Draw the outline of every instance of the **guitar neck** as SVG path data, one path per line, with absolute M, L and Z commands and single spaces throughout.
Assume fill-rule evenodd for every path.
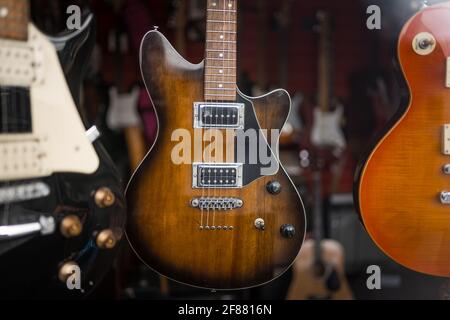
M 28 39 L 29 6 L 29 0 L 0 0 L 0 38 L 3 38 L 13 40 L 24 41 Z
M 237 37 L 237 0 L 207 0 L 207 7 L 206 41 L 205 52 L 205 72 L 204 89 L 205 101 L 235 101 L 236 97 Z

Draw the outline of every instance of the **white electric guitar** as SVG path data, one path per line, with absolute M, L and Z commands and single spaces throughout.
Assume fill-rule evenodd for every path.
M 331 147 L 337 155 L 345 149 L 346 143 L 344 135 L 341 128 L 344 111 L 343 107 L 334 101 L 333 97 L 332 82 L 332 35 L 331 18 L 329 13 L 324 11 L 319 11 L 317 14 L 318 25 L 317 30 L 320 36 L 319 43 L 319 82 L 318 84 L 319 88 L 318 107 L 315 108 L 313 114 L 313 125 L 311 131 L 311 143 L 317 147 Z

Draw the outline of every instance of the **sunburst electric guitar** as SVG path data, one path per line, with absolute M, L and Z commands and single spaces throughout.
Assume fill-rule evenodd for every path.
M 357 175 L 357 183 L 355 193 L 361 218 L 370 236 L 383 251 L 397 262 L 413 270 L 437 276 L 450 276 L 450 109 L 450 5 L 448 2 L 425 8 L 412 17 L 405 25 L 399 37 L 398 46 L 398 55 L 402 70 L 410 91 L 410 101 L 406 108 L 399 113 L 394 125 L 390 127 L 362 165 Z
M 130 206 L 127 235 L 136 253 L 148 266 L 171 279 L 194 286 L 217 289 L 235 289 L 255 286 L 268 282 L 284 272 L 294 261 L 303 242 L 305 231 L 305 216 L 303 204 L 295 188 L 277 158 L 278 132 L 283 126 L 290 108 L 290 98 L 286 91 L 278 90 L 257 98 L 251 98 L 238 91 L 236 83 L 237 0 L 207 0 L 206 58 L 201 64 L 192 64 L 184 60 L 173 48 L 162 34 L 155 30 L 146 34 L 142 42 L 140 58 L 143 77 L 157 113 L 159 127 L 157 141 L 133 176 L 127 189 L 127 199 Z M 260 129 L 279 129 L 265 131 Z

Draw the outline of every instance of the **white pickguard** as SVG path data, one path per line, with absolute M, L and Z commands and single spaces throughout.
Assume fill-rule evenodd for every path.
M 15 86 L 28 87 L 30 92 L 32 123 L 32 132 L 28 134 L 0 134 L 0 181 L 35 178 L 48 176 L 56 172 L 70 172 L 88 174 L 95 172 L 99 165 L 99 158 L 85 134 L 85 129 L 75 106 L 55 50 L 51 42 L 31 24 L 29 24 L 28 41 L 19 41 L 0 39 L 0 86 Z
M 140 120 L 137 108 L 139 97 L 139 88 L 137 87 L 133 88 L 130 93 L 120 94 L 116 87 L 110 87 L 109 92 L 110 104 L 106 119 L 107 123 L 110 128 L 114 130 L 118 130 L 129 127 L 136 126 L 140 126 Z
M 346 147 L 346 143 L 344 135 L 341 129 L 341 121 L 343 114 L 343 109 L 341 105 L 333 112 L 322 112 L 319 107 L 314 109 L 314 123 L 311 134 L 311 142 L 316 146 L 324 146 L 331 147 L 342 150 Z

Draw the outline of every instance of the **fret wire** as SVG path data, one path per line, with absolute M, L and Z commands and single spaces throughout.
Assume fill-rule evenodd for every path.
M 222 40 L 206 40 L 207 43 L 231 43 L 233 44 L 237 42 L 235 41 L 230 41 L 226 40 L 228 41 Z
M 220 52 L 227 53 L 227 52 L 231 53 L 235 53 L 238 51 L 234 50 L 230 50 L 224 49 L 225 50 L 215 49 L 208 49 L 207 47 L 206 51 L 209 52 Z
M 218 69 L 236 69 L 236 67 L 229 66 L 225 67 L 217 66 L 208 66 L 209 68 Z
M 213 88 L 207 87 L 209 88 L 205 88 L 205 90 L 214 91 L 234 91 L 237 89 L 233 88 L 234 89 L 230 88 Z
M 234 34 L 238 33 L 236 31 L 222 30 L 223 31 L 217 30 L 208 30 L 205 32 L 216 33 L 223 33 Z
M 235 13 L 238 11 L 234 10 L 214 9 L 207 9 L 207 11 L 216 12 L 224 12 L 231 13 Z
M 211 81 L 206 80 L 204 81 L 208 83 L 212 83 L 227 84 L 235 84 L 234 82 L 218 81 Z
M 226 97 L 235 97 L 235 95 L 225 94 L 219 94 L 205 93 L 206 96 L 218 96 L 223 97 L 221 96 Z
M 207 20 L 208 23 L 226 23 L 235 24 L 238 22 L 231 20 Z
M 217 58 L 213 58 L 207 57 L 206 59 L 210 60 L 225 61 L 236 61 L 236 59 L 231 59 Z

